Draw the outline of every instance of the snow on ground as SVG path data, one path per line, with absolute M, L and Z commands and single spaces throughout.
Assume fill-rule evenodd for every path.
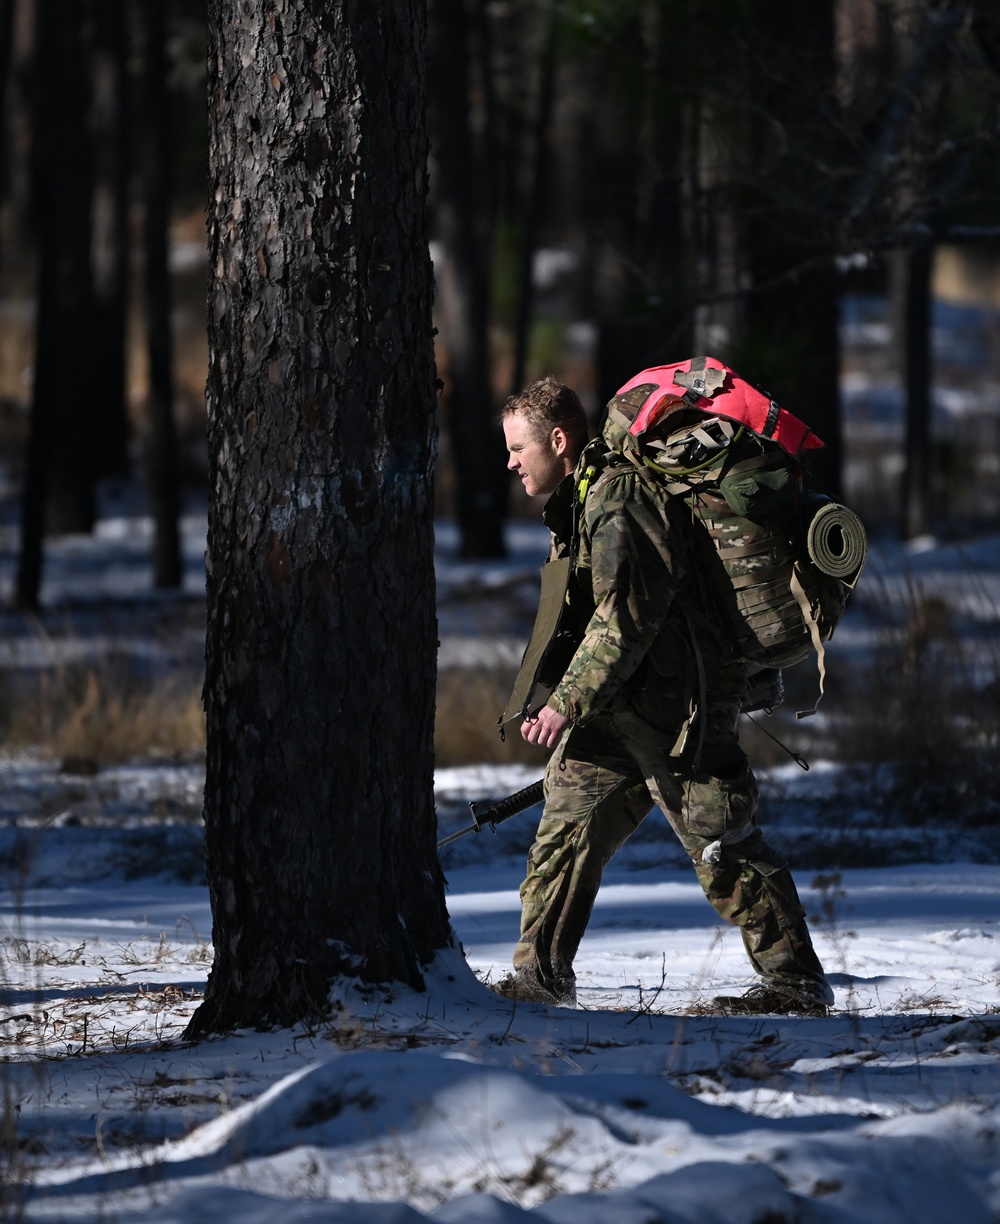
M 444 954 L 429 973 L 427 993 L 347 991 L 353 1003 L 321 1030 L 241 1034 L 190 1045 L 182 1037 L 208 971 L 210 915 L 204 886 L 162 869 L 156 845 L 144 870 L 122 869 L 116 829 L 71 825 L 33 831 L 35 844 L 17 855 L 4 829 L 4 867 L 19 866 L 17 886 L 3 897 L 5 1098 L 17 1141 L 7 1160 L 26 1219 L 264 1220 L 623 1221 L 993 1221 L 1000 1210 L 1000 941 L 1000 866 L 920 863 L 799 878 L 836 994 L 838 1011 L 828 1019 L 726 1019 L 697 1015 L 700 999 L 743 986 L 747 973 L 737 934 L 719 927 L 687 869 L 650 865 L 648 842 L 613 863 L 580 956 L 580 1008 L 573 1010 L 509 1005 L 475 981 L 504 972 L 517 931 L 517 890 L 525 831 L 510 825 L 477 836 L 463 866 L 447 866 L 449 910 L 463 951 Z M 521 777 L 480 772 L 489 793 L 518 786 Z M 460 778 L 445 774 L 439 790 L 462 789 Z
M 43 757 L 0 761 L 0 927 L 3 937 L 0 1003 L 4 1129 L 0 1199 L 8 1219 L 192 1221 L 487 1224 L 530 1219 L 558 1224 L 734 1224 L 995 1221 L 1000 1217 L 1000 862 L 996 830 L 886 827 L 869 792 L 871 779 L 819 760 L 805 774 L 791 763 L 764 776 L 764 826 L 789 853 L 837 999 L 829 1019 L 721 1018 L 698 1014 L 705 998 L 749 984 L 738 934 L 718 924 L 662 819 L 652 815 L 611 866 L 579 958 L 580 1006 L 572 1010 L 508 1004 L 481 985 L 506 971 L 518 924 L 517 887 L 537 810 L 455 843 L 441 852 L 457 945 L 430 968 L 426 992 L 344 989 L 349 1004 L 324 1026 L 185 1043 L 182 1032 L 199 999 L 211 960 L 209 903 L 201 872 L 200 771 L 195 765 L 139 765 L 70 778 Z M 508 563 L 483 569 L 449 563 L 447 531 L 439 535 L 443 666 L 520 651 L 518 634 L 488 619 L 496 602 L 529 610 L 544 537 L 525 524 Z M 875 550 L 871 569 L 884 591 L 924 590 L 948 601 L 970 630 L 995 641 L 1000 572 L 996 540 L 959 554 L 943 546 Z M 47 637 L 48 660 L 69 640 L 99 652 L 105 604 L 120 588 L 97 589 L 84 544 L 53 548 L 47 568 L 48 627 L 65 615 L 75 632 Z M 534 767 L 441 769 L 435 783 L 442 836 L 469 821 L 467 801 L 501 797 L 535 780 Z M 90 550 L 112 549 L 143 631 L 154 625 L 141 532 L 127 560 L 106 531 Z M 879 597 L 857 602 L 831 650 L 831 664 L 871 649 Z M 36 646 L 30 626 L 8 618 L 1 662 L 16 668 Z M 113 639 L 147 659 L 123 617 Z M 185 551 L 194 572 L 200 555 L 195 521 Z M 0 556 L 0 586 L 10 578 L 9 557 Z

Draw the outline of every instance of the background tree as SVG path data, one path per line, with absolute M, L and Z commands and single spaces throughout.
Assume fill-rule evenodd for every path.
M 84 401 L 92 404 L 94 478 L 111 477 L 126 479 L 129 475 L 126 375 L 126 326 L 129 282 L 129 252 L 128 215 L 130 156 L 128 67 L 129 33 L 127 0 L 90 0 L 84 12 L 90 95 L 88 134 L 93 163 L 91 266 L 93 319 L 88 338 L 92 347 L 90 370 L 94 388 Z
M 731 350 L 736 367 L 753 371 L 753 377 L 782 403 L 796 406 L 826 445 L 809 463 L 830 494 L 842 492 L 842 461 L 840 397 L 839 295 L 842 287 L 834 263 L 835 220 L 839 195 L 837 178 L 826 169 L 840 161 L 842 116 L 836 85 L 833 0 L 813 0 L 807 7 L 792 0 L 756 0 L 748 6 L 748 56 L 743 75 L 747 86 L 749 131 L 737 165 L 743 181 L 737 193 L 742 214 L 747 281 L 741 322 Z
M 210 151 L 212 171 L 209 412 L 212 476 L 208 561 L 206 845 L 216 952 L 204 1002 L 190 1025 L 193 1035 L 240 1025 L 286 1023 L 325 1009 L 334 979 L 422 981 L 421 968 L 450 937 L 433 837 L 432 738 L 436 636 L 430 483 L 434 449 L 434 374 L 430 318 L 431 274 L 425 223 L 424 12 L 421 0 L 287 0 L 211 0 L 210 13 Z
M 467 0 L 431 0 L 427 93 L 435 138 L 433 144 L 435 233 L 442 254 L 436 271 L 438 312 L 443 334 L 438 366 L 445 382 L 441 408 L 449 444 L 461 554 L 465 558 L 499 557 L 506 553 L 503 532 L 507 499 L 505 456 L 492 385 L 490 344 L 491 256 L 494 233 L 488 178 L 484 169 L 490 112 L 482 107 L 483 130 L 479 140 L 473 129 L 472 62 L 474 44 L 485 54 L 481 40 L 475 37 Z
M 575 214 L 564 221 L 581 250 L 580 307 L 595 317 L 597 336 L 595 359 L 596 399 L 600 408 L 631 375 L 646 366 L 690 355 L 694 320 L 694 273 L 697 262 L 690 224 L 690 169 L 695 163 L 686 138 L 693 119 L 691 0 L 635 1 L 622 5 L 583 5 L 567 10 L 562 23 L 566 84 L 558 121 L 572 133 L 573 166 L 561 168 L 561 194 L 578 202 Z M 566 147 L 563 134 L 552 143 L 556 149 Z M 594 80 L 605 82 L 604 90 L 593 90 Z
M 81 35 L 83 15 L 81 0 L 37 0 L 37 47 L 45 46 L 37 97 L 34 158 L 35 216 L 40 245 L 34 381 L 31 424 L 22 501 L 22 539 L 17 582 L 17 603 L 24 608 L 37 609 L 41 577 L 43 535 L 48 531 L 90 531 L 96 514 L 93 416 L 89 397 L 93 392 L 91 329 L 94 315 L 90 257 L 91 164 L 86 128 L 87 96 Z
M 145 225 L 144 230 L 147 338 L 149 364 L 148 437 L 146 447 L 146 470 L 154 528 L 154 586 L 161 588 L 178 587 L 182 581 L 177 460 L 177 434 L 174 413 L 173 336 L 172 311 L 173 295 L 169 266 L 170 208 L 172 197 L 172 109 L 167 73 L 165 0 L 143 0 L 144 46 L 145 118 L 148 135 L 143 166 L 144 174 Z
M 890 279 L 913 288 L 908 351 L 917 360 L 932 353 L 928 303 L 938 250 L 957 242 L 996 243 L 1000 131 L 1000 16 L 987 0 L 772 0 L 434 0 L 433 190 L 433 235 L 442 249 L 437 300 L 445 433 L 439 510 L 459 518 L 462 551 L 469 556 L 502 552 L 507 474 L 491 418 L 510 385 L 552 370 L 579 387 L 595 410 L 641 365 L 706 350 L 726 358 L 809 419 L 828 444 L 820 478 L 834 491 L 839 483 L 838 310 L 846 295 L 885 295 Z M 37 433 L 25 475 L 23 368 L 31 364 L 31 340 L 6 333 L 0 364 L 3 461 L 25 497 L 22 601 L 41 567 L 33 529 L 84 530 L 93 515 L 94 484 L 124 468 L 122 313 L 123 168 L 131 164 L 136 188 L 162 115 L 129 106 L 130 150 L 122 147 L 124 100 L 139 101 L 148 83 L 138 46 L 122 47 L 122 28 L 140 29 L 149 8 L 142 0 L 8 0 L 0 5 L 0 80 L 4 101 L 2 273 L 14 331 L 39 292 Z M 172 119 L 176 120 L 174 224 L 191 239 L 204 195 L 204 0 L 171 0 L 167 14 Z M 974 483 L 946 465 L 972 449 L 931 415 L 930 372 L 909 360 L 907 486 L 910 532 L 953 513 L 945 496 L 930 505 L 930 490 L 948 478 L 953 493 Z M 183 475 L 202 474 L 200 335 L 197 350 L 177 342 L 175 402 L 181 409 Z M 163 320 L 201 317 L 201 306 L 176 268 L 160 281 L 177 296 L 160 300 L 151 338 L 169 336 Z M 148 414 L 138 395 L 137 364 L 131 372 L 135 432 L 145 440 L 169 391 L 151 395 Z M 869 496 L 882 516 L 899 478 L 882 471 Z M 526 274 L 557 263 L 574 271 L 544 286 Z M 36 171 L 30 207 L 23 168 L 33 144 Z M 48 147 L 43 112 L 50 105 L 56 140 Z M 47 505 L 34 513 L 41 470 Z M 44 413 L 65 415 L 45 434 Z M 910 256 L 915 276 L 894 276 Z M 123 53 L 134 75 L 123 81 Z M 39 14 L 39 39 L 27 34 Z M 167 203 L 154 185 L 150 202 Z

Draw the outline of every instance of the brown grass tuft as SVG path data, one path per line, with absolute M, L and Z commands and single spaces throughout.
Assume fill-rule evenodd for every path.
M 9 752 L 38 747 L 49 752 L 75 772 L 144 758 L 169 756 L 187 758 L 205 754 L 205 727 L 201 701 L 201 679 L 192 675 L 173 675 L 163 680 L 140 680 L 117 669 L 92 666 L 84 668 L 63 667 L 40 672 L 29 681 L 7 682 L 3 704 L 2 744 Z
M 455 668 L 441 671 L 438 676 L 437 707 L 435 733 L 435 757 L 437 766 L 535 762 L 543 769 L 548 753 L 524 742 L 515 723 L 508 727 L 505 742 L 501 742 L 496 723 L 513 687 L 514 674 L 506 668 Z
M 904 619 L 897 625 L 886 629 L 874 662 L 845 695 L 842 714 L 834 733 L 834 755 L 845 761 L 871 762 L 874 767 L 888 766 L 893 774 L 889 802 L 912 823 L 930 823 L 944 817 L 967 826 L 993 822 L 1000 807 L 1000 687 L 994 678 L 1000 670 L 995 639 L 967 634 L 956 622 L 956 616 L 944 601 L 911 583 Z M 986 674 L 994 679 L 984 684 Z

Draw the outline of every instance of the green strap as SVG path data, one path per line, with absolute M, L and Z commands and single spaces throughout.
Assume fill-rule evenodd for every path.
M 546 650 L 555 636 L 565 604 L 571 570 L 572 557 L 563 557 L 546 562 L 541 569 L 541 592 L 534 625 L 510 698 L 498 724 L 501 728 L 508 722 L 518 717 L 526 717 L 530 712 Z

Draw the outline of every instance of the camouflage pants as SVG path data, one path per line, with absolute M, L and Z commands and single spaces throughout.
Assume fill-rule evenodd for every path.
M 767 844 L 756 822 L 757 786 L 736 734 L 736 706 L 715 710 L 713 738 L 703 743 L 698 770 L 669 757 L 672 740 L 633 713 L 602 714 L 582 728 L 571 728 L 554 751 L 546 769 L 544 809 L 520 891 L 522 906 L 521 935 L 512 960 L 516 969 L 551 987 L 564 988 L 574 981 L 573 962 L 588 923 L 606 865 L 656 803 L 661 808 L 692 861 L 704 893 L 722 919 L 739 927 L 752 968 L 771 981 L 821 977 L 823 971 L 811 943 L 802 907 L 787 862 Z

